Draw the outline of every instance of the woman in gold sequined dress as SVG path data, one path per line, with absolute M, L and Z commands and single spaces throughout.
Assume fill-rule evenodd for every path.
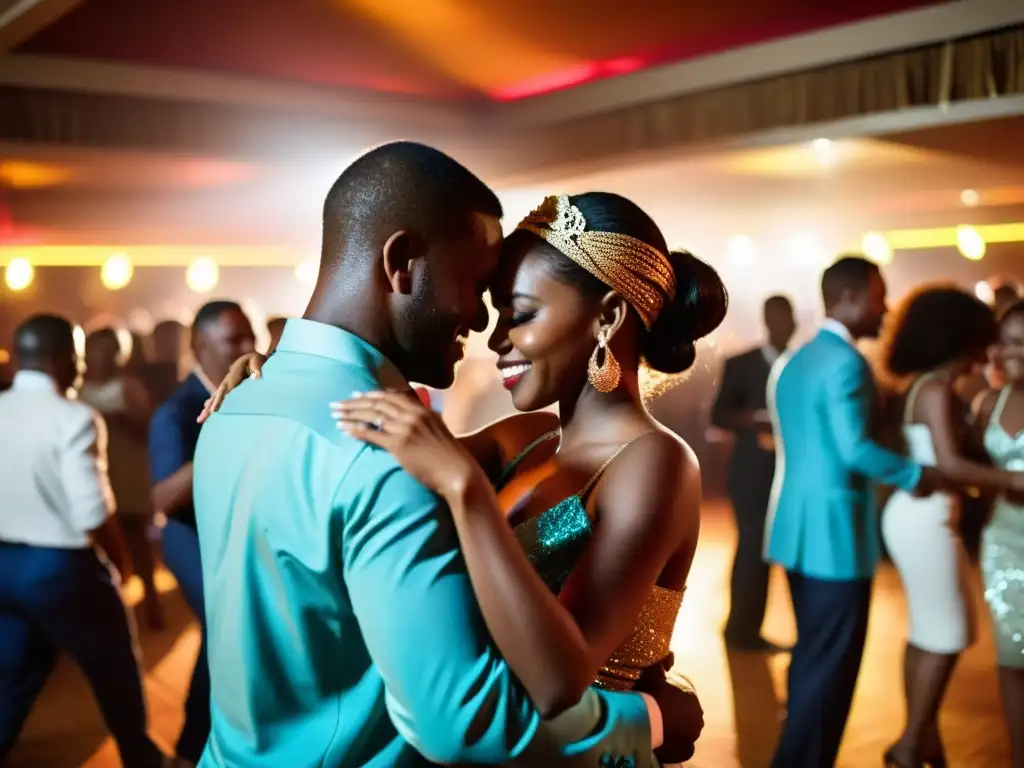
M 1024 768 L 1024 499 L 1004 496 L 997 500 L 982 539 L 981 564 L 985 587 L 985 598 L 991 616 L 996 643 L 1004 710 L 1011 737 L 1012 764 L 1014 768 Z M 1007 383 L 1000 391 L 987 393 L 980 405 L 978 423 L 984 446 L 994 464 L 1008 471 L 1024 471 L 1024 302 L 1018 302 L 1005 311 L 1000 320 L 999 333 L 999 353 Z
M 575 703 L 591 683 L 622 690 L 662 688 L 673 683 L 669 645 L 698 538 L 701 494 L 699 467 L 690 447 L 656 423 L 642 404 L 640 366 L 671 375 L 683 372 L 695 362 L 695 341 L 711 332 L 724 318 L 728 296 L 715 270 L 686 252 L 670 252 L 657 225 L 632 202 L 611 193 L 547 198 L 506 241 L 491 297 L 500 319 L 490 340 L 504 382 L 519 413 L 457 440 L 423 404 L 403 394 L 375 393 L 336 406 L 340 424 L 357 436 L 390 450 L 407 470 L 444 497 L 451 508 L 471 579 L 488 627 L 508 663 L 540 709 L 551 715 Z M 666 722 L 685 723 L 688 733 L 668 733 L 658 756 L 666 763 L 687 760 L 704 721 L 694 695 L 676 697 L 689 717 L 666 717 Z M 558 403 L 560 418 L 539 409 Z

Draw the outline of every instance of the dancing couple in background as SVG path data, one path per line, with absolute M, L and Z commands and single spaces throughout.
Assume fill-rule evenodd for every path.
M 698 464 L 689 447 L 659 426 L 644 409 L 638 373 L 642 363 L 671 375 L 693 365 L 696 341 L 722 322 L 728 300 L 715 270 L 686 252 L 670 252 L 656 224 L 629 200 L 603 192 L 548 198 L 502 243 L 499 201 L 478 179 L 445 155 L 421 145 L 400 142 L 375 149 L 345 170 L 326 198 L 321 272 L 303 320 L 289 320 L 273 357 L 241 359 L 211 407 L 253 367 L 260 380 L 241 383 L 203 428 L 195 460 L 195 496 L 206 596 L 214 726 L 201 765 L 415 765 L 436 762 L 641 766 L 688 760 L 703 720 L 695 695 L 672 676 L 669 644 L 698 537 L 701 490 Z M 459 439 L 410 392 L 410 380 L 441 389 L 451 385 L 466 335 L 487 325 L 483 294 L 488 287 L 500 318 L 490 341 L 519 414 Z M 536 410 L 558 402 L 560 417 Z

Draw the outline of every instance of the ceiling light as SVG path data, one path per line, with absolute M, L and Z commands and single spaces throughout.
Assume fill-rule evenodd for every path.
M 307 261 L 299 264 L 295 269 L 294 273 L 297 280 L 302 284 L 306 286 L 311 286 L 315 284 L 318 276 L 318 264 L 313 261 Z
M 980 201 L 980 195 L 975 189 L 966 189 L 961 192 L 960 199 L 962 204 L 967 207 L 974 207 L 978 205 Z
M 194 260 L 188 267 L 186 273 L 186 284 L 194 293 L 206 293 L 213 290 L 219 281 L 219 267 L 211 258 L 201 257 Z
M 30 286 L 34 278 L 34 269 L 31 263 L 25 258 L 15 258 L 10 261 L 5 270 L 5 281 L 7 288 L 14 292 L 22 291 Z
M 878 265 L 885 265 L 890 264 L 893 260 L 893 252 L 891 247 L 885 237 L 879 233 L 875 232 L 871 232 L 864 235 L 862 239 L 862 251 L 867 258 Z
M 134 268 L 131 261 L 123 254 L 117 253 L 110 256 L 104 263 L 101 269 L 101 281 L 108 290 L 118 290 L 128 285 L 133 277 Z
M 986 245 L 984 240 L 980 234 L 974 227 L 968 226 L 959 226 L 957 229 L 957 246 L 962 255 L 969 260 L 976 261 L 980 260 L 984 257 L 986 250 Z

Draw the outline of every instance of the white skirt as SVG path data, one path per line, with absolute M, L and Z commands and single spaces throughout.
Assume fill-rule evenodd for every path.
M 902 580 L 908 606 L 909 622 L 908 641 L 921 650 L 943 654 L 958 653 L 968 647 L 976 638 L 976 618 L 970 590 L 970 567 L 968 557 L 958 531 L 959 501 L 948 494 L 939 493 L 918 499 L 903 491 L 896 491 L 889 499 L 882 516 L 882 533 L 886 546 Z

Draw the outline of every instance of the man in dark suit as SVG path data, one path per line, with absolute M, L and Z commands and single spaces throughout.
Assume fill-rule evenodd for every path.
M 712 411 L 712 424 L 735 435 L 728 476 L 728 492 L 733 506 L 738 532 L 738 542 L 731 578 L 731 608 L 724 634 L 728 645 L 736 649 L 773 652 L 785 650 L 761 637 L 761 627 L 765 612 L 770 569 L 763 559 L 763 549 L 766 513 L 775 469 L 775 450 L 766 403 L 767 384 L 771 367 L 787 347 L 795 330 L 793 306 L 785 296 L 772 296 L 764 302 L 764 319 L 767 330 L 767 343 L 728 359 L 725 364 L 720 390 Z

